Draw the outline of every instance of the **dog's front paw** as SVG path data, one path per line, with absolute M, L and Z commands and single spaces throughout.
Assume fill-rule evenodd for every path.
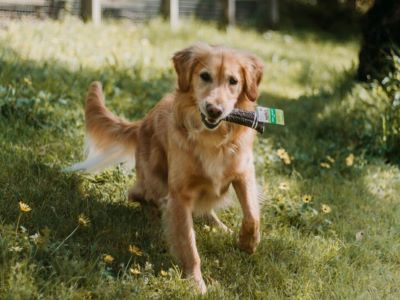
M 205 294 L 207 292 L 207 288 L 205 283 L 203 279 L 204 278 L 198 278 L 200 279 L 193 278 L 197 288 L 200 294 Z
M 253 254 L 260 241 L 259 222 L 248 222 L 244 221 L 241 228 L 240 232 L 238 245 L 240 249 L 248 253 Z
M 207 291 L 207 287 L 201 275 L 196 275 L 198 276 L 192 275 L 186 275 L 185 278 L 189 280 L 193 285 L 196 293 L 205 294 Z

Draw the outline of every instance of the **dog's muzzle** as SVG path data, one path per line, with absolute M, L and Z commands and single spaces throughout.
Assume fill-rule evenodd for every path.
M 201 119 L 204 125 L 209 129 L 213 129 L 217 127 L 220 123 L 223 120 L 221 119 L 219 120 L 210 118 L 205 115 L 202 112 L 201 115 Z

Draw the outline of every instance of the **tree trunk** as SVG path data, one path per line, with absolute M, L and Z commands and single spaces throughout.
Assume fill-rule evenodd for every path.
M 277 28 L 279 24 L 280 15 L 279 14 L 279 1 L 277 0 L 266 0 L 264 6 L 265 4 L 265 8 L 267 11 L 266 17 L 266 21 L 265 23 L 268 27 L 273 28 Z
M 400 46 L 400 0 L 375 0 L 375 3 L 365 16 L 362 29 L 363 39 L 359 56 L 358 79 L 362 81 L 367 81 L 373 79 L 382 79 L 388 73 L 393 71 L 394 65 L 390 58 L 391 54 L 395 53 L 399 54 Z

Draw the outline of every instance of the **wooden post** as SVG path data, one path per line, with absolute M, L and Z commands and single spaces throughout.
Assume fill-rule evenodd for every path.
M 236 12 L 236 1 L 234 0 L 220 0 L 222 4 L 223 10 L 222 20 L 221 25 L 224 27 L 230 27 L 234 26 L 236 22 L 235 18 Z
M 90 20 L 95 24 L 100 24 L 101 20 L 101 5 L 100 0 L 81 0 L 81 16 L 85 22 L 89 21 Z
M 92 22 L 97 25 L 101 23 L 101 0 L 92 0 L 92 9 L 91 14 Z
M 178 29 L 179 25 L 179 1 L 177 0 L 169 0 L 170 2 L 170 11 L 169 9 L 170 15 L 170 23 L 171 29 L 172 31 L 176 31 Z
M 235 26 L 236 21 L 235 20 L 236 9 L 235 4 L 236 4 L 235 0 L 228 0 L 227 17 L 228 22 L 228 26 Z

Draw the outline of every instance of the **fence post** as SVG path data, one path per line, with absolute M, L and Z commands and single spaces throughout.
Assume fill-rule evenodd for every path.
M 101 22 L 101 0 L 92 0 L 92 13 L 91 11 L 92 22 L 95 24 L 100 24 Z
M 89 21 L 90 20 L 95 24 L 100 24 L 101 22 L 101 0 L 81 0 L 81 16 L 85 22 Z
M 179 25 L 179 1 L 177 0 L 169 0 L 170 4 L 170 11 L 169 9 L 170 15 L 170 23 L 171 29 L 172 31 L 176 31 L 178 29 Z
M 236 5 L 235 0 L 228 0 L 227 14 L 228 26 L 235 26 L 236 20 L 235 22 Z
M 223 9 L 222 24 L 224 27 L 226 26 L 230 27 L 235 25 L 236 21 L 235 19 L 236 11 L 236 1 L 234 0 L 221 0 Z
M 179 1 L 177 0 L 162 0 L 161 3 L 161 12 L 163 16 L 165 19 L 169 19 L 170 23 L 170 27 L 172 31 L 176 31 L 179 26 Z

